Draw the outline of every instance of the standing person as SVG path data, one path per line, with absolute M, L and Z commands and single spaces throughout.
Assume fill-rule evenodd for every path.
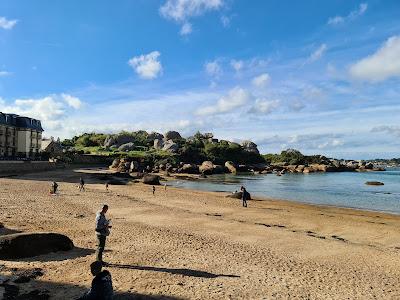
M 57 193 L 58 185 L 54 180 L 51 186 L 50 192 L 52 195 L 56 195 Z
M 105 186 L 107 193 L 109 190 L 109 184 L 110 183 L 106 182 Z
M 155 190 L 156 190 L 155 186 L 152 186 L 152 194 L 155 195 Z
M 167 184 L 165 182 L 164 187 L 164 191 L 168 190 L 167 189 Z
M 245 190 L 244 186 L 241 186 L 240 190 L 242 191 L 242 205 L 243 207 L 247 207 L 247 201 L 250 197 L 248 196 L 250 196 L 246 189 Z
M 85 183 L 83 178 L 81 176 L 80 178 L 79 191 L 85 191 L 85 189 L 84 185 Z
M 110 220 L 107 220 L 105 216 L 108 210 L 108 204 L 104 204 L 102 210 L 97 213 L 96 218 L 96 225 L 95 229 L 98 242 L 98 245 L 96 253 L 96 259 L 104 265 L 105 265 L 104 261 L 103 260 L 103 253 L 105 246 L 107 236 L 110 234 Z
M 98 261 L 94 261 L 90 266 L 92 275 L 94 276 L 91 286 L 90 290 L 77 300 L 111 300 L 113 297 L 113 290 L 111 274 L 108 270 L 102 270 L 102 263 Z

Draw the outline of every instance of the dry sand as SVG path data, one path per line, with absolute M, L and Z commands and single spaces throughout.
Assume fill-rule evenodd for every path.
M 79 175 L 67 170 L 0 179 L 0 220 L 8 229 L 27 232 L 50 231 L 69 235 L 77 248 L 69 252 L 60 252 L 17 261 L 0 261 L 0 277 L 10 273 L 11 268 L 26 269 L 38 267 L 44 269 L 44 276 L 19 286 L 24 290 L 45 289 L 49 291 L 53 299 L 75 299 L 89 287 L 92 279 L 88 267 L 93 260 L 96 241 L 94 230 L 95 213 L 104 202 L 110 205 L 108 217 L 113 221 L 112 233 L 106 244 L 105 260 L 113 264 L 106 268 L 112 273 L 114 288 L 118 295 L 116 299 L 342 299 L 400 299 L 400 217 L 387 214 L 299 204 L 286 201 L 249 201 L 249 208 L 242 208 L 239 200 L 225 198 L 223 194 L 203 192 L 157 187 L 155 197 L 151 192 L 151 186 L 132 184 L 124 186 L 110 186 L 110 192 L 106 192 L 104 185 L 87 181 L 86 192 L 80 193 L 77 188 Z M 60 183 L 60 196 L 51 196 L 47 193 L 52 179 Z

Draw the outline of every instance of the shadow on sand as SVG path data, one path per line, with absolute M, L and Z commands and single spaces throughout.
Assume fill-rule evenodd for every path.
M 227 277 L 234 278 L 238 278 L 241 276 L 233 275 L 215 274 L 204 271 L 180 268 L 171 268 L 157 267 L 145 266 L 127 265 L 115 264 L 111 263 L 106 265 L 108 266 L 106 267 L 113 268 L 117 268 L 137 270 L 147 271 L 162 272 L 177 275 L 189 276 L 191 277 L 208 278 Z
M 60 251 L 42 255 L 31 257 L 14 259 L 8 261 L 20 261 L 29 262 L 38 261 L 43 262 L 60 261 L 73 259 L 86 256 L 91 255 L 96 251 L 92 249 L 85 248 L 73 247 L 75 248 L 69 251 Z
M 64 299 L 74 300 L 82 296 L 89 289 L 86 287 L 77 285 L 56 283 L 34 279 L 29 281 L 29 283 L 25 283 L 19 284 L 14 282 L 12 276 L 5 276 L 0 271 L 0 294 L 4 297 L 0 299 L 31 300 Z M 113 299 L 118 300 L 129 300 L 133 299 L 140 300 L 178 300 L 183 298 L 160 295 L 150 295 L 133 292 L 115 292 Z

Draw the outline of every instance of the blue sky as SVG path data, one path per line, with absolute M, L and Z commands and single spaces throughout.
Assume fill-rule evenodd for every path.
M 23 114 L 41 119 L 47 136 L 66 138 L 87 131 L 108 132 L 143 129 L 151 131 L 179 130 L 186 137 L 197 131 L 213 132 L 217 138 L 237 140 L 251 139 L 257 143 L 262 152 L 278 152 L 286 148 L 296 148 L 307 154 L 316 153 L 345 158 L 400 157 L 400 1 L 388 1 L 310 1 L 178 0 L 121 0 L 112 2 L 103 0 L 69 1 L 35 0 L 1 0 L 0 5 L 0 111 Z

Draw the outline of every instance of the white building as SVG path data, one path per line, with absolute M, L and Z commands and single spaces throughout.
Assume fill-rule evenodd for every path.
M 39 120 L 34 119 L 13 114 L 8 114 L 0 112 L 0 157 L 27 157 L 25 158 L 35 157 L 40 152 L 42 135 L 43 129 Z

